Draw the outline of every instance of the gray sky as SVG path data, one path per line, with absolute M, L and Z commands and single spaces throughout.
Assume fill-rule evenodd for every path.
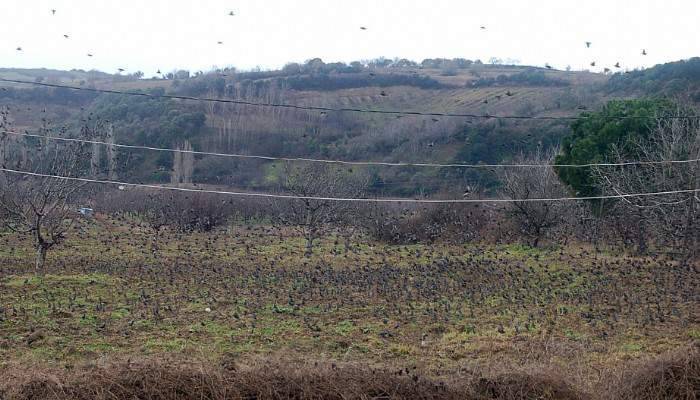
M 0 0 L 0 67 L 31 67 L 97 69 L 108 72 L 124 67 L 129 73 L 140 69 L 150 76 L 158 69 L 165 71 L 182 68 L 194 71 L 229 66 L 245 69 L 256 67 L 277 68 L 291 61 L 299 62 L 319 56 L 327 62 L 368 59 L 382 56 L 419 60 L 436 57 L 480 59 L 486 62 L 492 57 L 515 59 L 528 66 L 550 64 L 557 68 L 591 69 L 588 64 L 595 59 L 598 71 L 619 61 L 623 68 L 638 68 L 700 55 L 700 0 L 499 0 L 481 1 L 459 0 L 188 0 Z M 594 43 L 586 50 L 585 41 Z M 649 54 L 641 56 L 642 48 Z

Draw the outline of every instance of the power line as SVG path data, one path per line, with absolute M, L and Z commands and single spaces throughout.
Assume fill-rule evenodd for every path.
M 361 166 L 421 167 L 442 168 L 543 168 L 551 167 L 564 168 L 581 168 L 601 166 L 612 167 L 642 165 L 675 164 L 683 164 L 700 162 L 700 159 L 680 160 L 640 161 L 635 161 L 615 163 L 564 164 L 464 164 L 458 163 L 450 164 L 428 163 L 392 162 L 364 161 L 351 161 L 305 158 L 280 157 L 199 151 L 163 148 L 158 147 L 110 143 L 102 141 L 60 137 L 17 132 L 4 130 L 1 133 L 19 136 L 60 141 L 102 145 L 118 148 L 146 150 L 222 157 L 266 160 L 273 161 L 306 162 Z
M 524 116 L 457 113 L 423 112 L 413 111 L 383 110 L 352 108 L 338 108 L 315 106 L 306 106 L 282 103 L 269 103 L 227 99 L 198 97 L 179 95 L 157 94 L 93 88 L 58 84 L 0 78 L 0 82 L 23 84 L 46 87 L 58 88 L 99 93 L 158 98 L 243 105 L 250 106 L 293 109 L 309 111 L 332 112 L 346 112 L 409 116 L 442 117 L 449 117 L 479 119 L 529 120 L 558 121 L 567 121 L 576 120 L 580 116 Z M 605 119 L 623 120 L 628 119 L 645 119 L 649 117 L 639 116 L 606 116 Z M 696 119 L 700 116 L 665 116 L 664 119 Z
M 295 200 L 309 200 L 366 203 L 416 203 L 431 204 L 486 203 L 515 203 L 538 202 L 575 201 L 613 199 L 656 196 L 691 193 L 700 193 L 700 189 L 628 194 L 580 197 L 542 198 L 522 199 L 458 199 L 448 200 L 410 199 L 368 198 L 346 198 L 332 197 L 300 196 L 279 194 L 261 193 L 238 192 L 218 190 L 184 188 L 177 187 L 123 182 L 115 181 L 54 175 L 23 171 L 5 168 L 0 168 L 0 171 L 21 175 L 37 177 L 89 183 L 115 185 L 126 187 L 133 187 L 185 192 L 190 192 L 248 197 Z

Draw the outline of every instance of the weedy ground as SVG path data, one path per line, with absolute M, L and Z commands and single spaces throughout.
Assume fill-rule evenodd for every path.
M 278 354 L 414 369 L 431 376 L 458 376 L 474 369 L 487 370 L 521 369 L 540 364 L 569 374 L 582 387 L 596 384 L 605 371 L 623 363 L 678 348 L 700 338 L 699 278 L 694 266 L 656 257 L 640 257 L 593 251 L 584 245 L 535 249 L 519 245 L 451 244 L 413 245 L 387 245 L 356 236 L 347 250 L 342 239 L 331 234 L 319 242 L 312 257 L 304 257 L 304 242 L 293 230 L 266 226 L 236 226 L 210 233 L 164 232 L 156 243 L 151 231 L 128 220 L 101 218 L 80 223 L 65 244 L 50 253 L 47 267 L 40 275 L 33 272 L 33 252 L 29 238 L 9 234 L 0 236 L 0 367 L 15 364 L 48 364 L 70 369 L 77 364 L 106 357 L 151 356 L 175 354 L 216 361 L 232 357 L 238 360 Z

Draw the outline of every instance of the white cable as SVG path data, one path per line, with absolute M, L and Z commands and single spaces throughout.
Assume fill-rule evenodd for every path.
M 333 164 L 364 166 L 420 167 L 445 168 L 545 168 L 549 167 L 570 168 L 579 168 L 599 166 L 622 166 L 668 164 L 682 164 L 700 162 L 700 159 L 682 160 L 636 161 L 617 163 L 564 164 L 461 164 L 417 163 L 395 162 L 351 161 L 320 159 L 280 157 L 223 153 L 161 148 L 148 146 L 130 145 L 110 143 L 102 141 L 48 136 L 10 131 L 2 131 L 2 133 L 13 135 L 60 141 L 102 145 L 119 148 L 149 150 L 154 151 L 184 153 L 191 154 L 235 158 L 256 159 L 272 161 L 311 162 Z
M 413 199 L 395 199 L 347 198 L 304 196 L 284 195 L 278 194 L 235 192 L 229 191 L 185 188 L 147 184 L 140 184 L 106 180 L 61 176 L 22 171 L 5 168 L 0 168 L 0 171 L 22 175 L 90 183 L 117 185 L 127 187 L 138 187 L 162 190 L 228 195 L 246 197 L 327 201 L 350 202 L 383 203 L 418 203 L 441 204 L 466 203 L 513 203 L 593 200 L 655 196 L 690 193 L 700 193 L 700 189 L 657 192 L 615 195 L 580 197 L 546 198 L 518 199 L 465 199 L 443 200 Z

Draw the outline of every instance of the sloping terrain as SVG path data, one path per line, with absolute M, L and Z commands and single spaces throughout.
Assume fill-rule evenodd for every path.
M 132 97 L 3 83 L 0 104 L 9 105 L 16 130 L 36 131 L 44 124 L 56 127 L 68 126 L 67 135 L 75 135 L 81 126 L 107 120 L 114 129 L 117 142 L 122 143 L 173 148 L 190 141 L 196 150 L 278 156 L 326 158 L 352 160 L 488 163 L 507 161 L 519 153 L 556 145 L 568 132 L 569 120 L 552 121 L 386 115 L 345 112 L 324 112 Z M 152 79 L 80 71 L 22 70 L 0 70 L 0 77 L 96 88 L 163 93 L 309 106 L 470 114 L 479 116 L 572 117 L 614 98 L 687 92 L 694 99 L 700 62 L 696 59 L 625 74 L 608 75 L 516 66 L 506 66 L 444 60 L 427 60 L 419 65 L 402 60 L 386 64 L 326 64 L 316 58 L 303 65 L 290 65 L 279 71 L 241 72 L 230 70 L 193 74 L 180 71 Z M 269 189 L 275 186 L 277 170 L 275 163 L 205 157 L 197 157 L 193 181 L 257 189 Z M 435 192 L 480 181 L 489 187 L 494 180 L 486 174 L 467 170 L 451 171 L 447 182 L 445 172 L 437 169 L 408 170 L 384 169 L 372 172 L 377 180 L 390 183 L 381 187 L 384 192 L 395 195 Z M 169 181 L 173 155 L 134 151 L 119 155 L 121 175 L 141 181 Z

